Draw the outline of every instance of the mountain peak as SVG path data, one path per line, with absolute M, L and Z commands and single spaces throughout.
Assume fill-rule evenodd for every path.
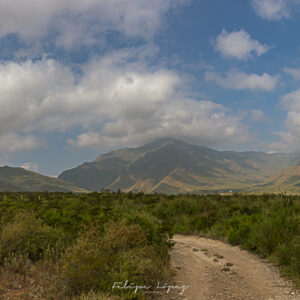
M 153 141 L 146 144 L 137 148 L 138 149 L 143 152 L 155 149 L 165 145 L 169 143 L 171 143 L 177 146 L 189 145 L 183 141 L 170 137 L 162 137 L 154 140 Z
M 162 137 L 158 138 L 152 141 L 158 143 L 163 143 L 161 144 L 169 142 L 180 143 L 184 143 L 183 141 L 170 137 Z

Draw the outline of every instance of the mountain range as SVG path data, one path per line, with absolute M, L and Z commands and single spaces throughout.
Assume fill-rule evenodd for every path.
M 290 153 L 276 153 L 272 154 L 252 151 L 245 152 L 227 151 L 218 151 L 207 147 L 193 145 L 171 138 L 161 138 L 137 148 L 125 148 L 99 155 L 93 162 L 87 162 L 72 169 L 64 171 L 56 178 L 50 177 L 20 168 L 8 167 L 0 167 L 0 191 L 52 191 L 84 193 L 90 191 L 100 191 L 104 189 L 115 191 L 120 190 L 126 192 L 138 192 L 175 194 L 182 193 L 196 193 L 200 194 L 215 193 L 245 192 L 252 193 L 263 193 L 284 192 L 292 194 L 300 194 L 300 153 L 296 152 Z
M 75 168 L 65 171 L 59 175 L 59 179 L 91 191 L 98 191 L 104 189 L 139 192 L 143 191 L 149 193 L 165 193 L 169 194 L 178 193 L 222 193 L 234 191 L 261 192 L 285 192 L 300 193 L 300 153 L 279 153 L 269 154 L 262 152 L 253 152 L 218 151 L 207 147 L 193 145 L 171 138 L 161 138 L 138 148 L 126 148 L 102 154 L 92 162 L 85 163 Z M 291 169 L 294 175 L 291 176 Z

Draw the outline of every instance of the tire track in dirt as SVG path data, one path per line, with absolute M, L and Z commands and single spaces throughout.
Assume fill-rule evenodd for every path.
M 278 269 L 268 262 L 246 251 L 236 247 L 214 240 L 192 236 L 186 236 L 176 235 L 173 239 L 175 243 L 174 248 L 171 253 L 171 258 L 172 264 L 176 271 L 175 281 L 179 285 L 188 285 L 189 287 L 182 295 L 171 293 L 167 299 L 211 300 L 300 300 L 300 293 L 292 288 L 291 283 L 280 277 Z

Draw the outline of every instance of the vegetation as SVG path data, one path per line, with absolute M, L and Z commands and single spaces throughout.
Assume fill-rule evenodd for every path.
M 224 240 L 249 250 L 263 257 L 268 257 L 278 264 L 285 275 L 300 283 L 300 197 L 282 195 L 263 195 L 259 196 L 236 194 L 229 196 L 212 195 L 208 196 L 185 195 L 171 196 L 156 194 L 151 195 L 128 193 L 92 193 L 88 194 L 50 193 L 0 193 L 0 293 L 22 299 L 71 299 L 75 300 L 116 299 L 147 299 L 146 294 L 132 289 L 112 289 L 114 282 L 129 282 L 135 285 L 154 285 L 158 282 L 172 282 L 171 273 L 169 269 L 169 251 L 172 245 L 169 239 L 175 233 L 200 235 Z

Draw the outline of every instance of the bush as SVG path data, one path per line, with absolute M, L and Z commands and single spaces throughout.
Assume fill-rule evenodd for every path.
M 227 238 L 229 242 L 233 245 L 243 244 L 247 244 L 247 240 L 252 228 L 253 224 L 253 217 L 245 216 L 243 215 L 238 217 L 236 216 L 228 220 L 227 225 Z
M 138 225 L 141 231 L 144 235 L 146 239 L 143 243 L 150 245 L 154 247 L 161 260 L 166 264 L 169 262 L 169 256 L 168 251 L 172 245 L 168 242 L 168 238 L 172 237 L 172 233 L 169 226 L 162 226 L 161 221 L 154 217 L 149 214 L 143 213 L 132 213 L 122 219 L 125 225 Z
M 283 245 L 287 243 L 297 232 L 298 228 L 298 222 L 296 218 L 287 210 L 282 210 L 268 215 L 265 215 L 264 218 L 254 224 L 251 229 L 247 242 L 248 248 L 265 257 L 270 256 L 279 245 Z
M 76 242 L 66 253 L 63 262 L 63 281 L 68 294 L 77 294 L 86 293 L 92 290 L 99 292 L 113 292 L 117 294 L 126 294 L 126 299 L 134 299 L 137 295 L 129 290 L 117 290 L 112 288 L 114 282 L 125 282 L 127 280 L 133 284 L 145 284 L 150 285 L 164 278 L 164 266 L 155 249 L 148 241 L 146 235 L 138 224 L 126 225 L 119 223 L 110 223 L 106 226 L 104 235 L 102 235 L 97 227 L 93 226 L 81 233 Z
M 282 244 L 278 246 L 274 252 L 274 256 L 277 262 L 284 267 L 285 272 L 298 276 L 300 275 L 300 236 L 298 236 L 286 244 Z
M 43 257 L 44 252 L 51 248 L 56 248 L 64 235 L 61 231 L 44 224 L 41 219 L 36 218 L 32 213 L 20 213 L 16 215 L 11 223 L 7 223 L 3 225 L 0 235 L 0 253 L 1 259 L 8 257 L 10 253 L 27 256 L 30 260 L 35 261 Z

